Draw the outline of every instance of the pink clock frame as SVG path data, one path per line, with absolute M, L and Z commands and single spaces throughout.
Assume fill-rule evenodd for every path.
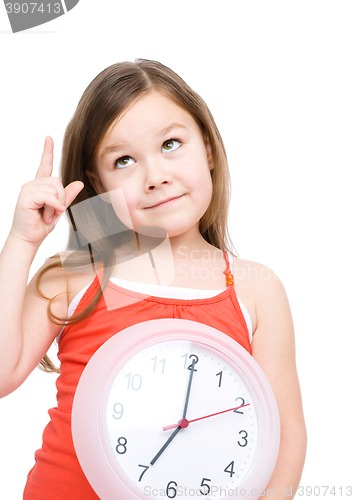
M 277 404 L 269 382 L 258 364 L 247 351 L 231 338 L 219 330 L 198 322 L 172 318 L 142 322 L 121 331 L 112 337 L 96 351 L 83 372 L 76 390 L 72 411 L 72 435 L 76 453 L 80 464 L 89 482 L 101 500 L 112 500 L 112 496 L 126 500 L 147 500 L 144 492 L 133 484 L 123 470 L 113 462 L 105 434 L 103 413 L 106 397 L 116 372 L 136 353 L 142 349 L 157 342 L 169 340 L 185 340 L 194 342 L 204 347 L 214 348 L 219 356 L 236 369 L 242 378 L 247 381 L 247 386 L 253 394 L 256 402 L 258 423 L 263 437 L 257 445 L 256 455 L 248 474 L 237 491 L 246 491 L 248 500 L 258 500 L 261 490 L 266 488 L 275 466 L 280 444 L 280 424 Z M 240 498 L 235 495 L 226 498 Z

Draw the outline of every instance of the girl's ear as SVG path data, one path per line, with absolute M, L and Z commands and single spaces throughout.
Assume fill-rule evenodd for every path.
M 93 187 L 98 195 L 102 200 L 103 201 L 109 204 L 110 204 L 110 200 L 108 194 L 106 193 L 104 188 L 97 174 L 89 170 L 85 170 L 85 173 L 89 179 Z
M 211 171 L 214 167 L 214 164 L 212 152 L 210 144 L 209 139 L 205 134 L 204 137 L 204 142 L 207 154 L 207 159 L 209 164 L 209 168 Z

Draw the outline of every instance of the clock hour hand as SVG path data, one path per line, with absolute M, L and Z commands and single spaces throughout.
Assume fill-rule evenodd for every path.
M 152 466 L 171 442 L 177 434 L 181 429 L 182 428 L 181 426 L 177 426 L 177 427 L 175 430 L 168 439 L 158 452 L 151 461 L 150 463 Z

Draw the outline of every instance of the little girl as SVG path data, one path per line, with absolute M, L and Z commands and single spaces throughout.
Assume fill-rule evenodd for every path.
M 306 435 L 295 357 L 293 324 L 285 291 L 277 276 L 263 265 L 238 259 L 228 236 L 229 175 L 224 145 L 211 113 L 202 99 L 173 71 L 158 62 L 140 59 L 135 61 L 115 64 L 101 72 L 86 89 L 64 136 L 60 179 L 51 177 L 53 165 L 53 140 L 47 136 L 37 177 L 23 186 L 19 196 L 10 233 L 0 256 L 0 297 L 2 324 L 0 342 L 0 396 L 5 396 L 16 389 L 39 363 L 46 370 L 56 370 L 46 353 L 53 341 L 58 338 L 60 370 L 57 386 L 58 407 L 49 411 L 51 419 L 43 434 L 43 447 L 35 453 L 35 465 L 29 473 L 23 499 L 28 500 L 55 499 L 98 500 L 78 463 L 71 436 L 71 410 L 76 387 L 83 370 L 96 350 L 113 335 L 131 325 L 157 318 L 179 318 L 202 322 L 224 332 L 250 352 L 267 376 L 277 400 L 281 425 L 281 441 L 277 463 L 268 486 L 278 496 L 294 496 L 299 484 L 305 457 Z M 39 247 L 67 208 L 71 225 L 67 251 L 49 258 L 27 286 L 29 269 Z

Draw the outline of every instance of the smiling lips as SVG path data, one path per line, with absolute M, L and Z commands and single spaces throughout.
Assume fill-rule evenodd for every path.
M 170 198 L 157 204 L 153 206 L 147 207 L 145 208 L 155 208 L 160 206 L 169 204 L 176 200 L 180 198 L 185 195 L 181 195 L 181 196 Z

